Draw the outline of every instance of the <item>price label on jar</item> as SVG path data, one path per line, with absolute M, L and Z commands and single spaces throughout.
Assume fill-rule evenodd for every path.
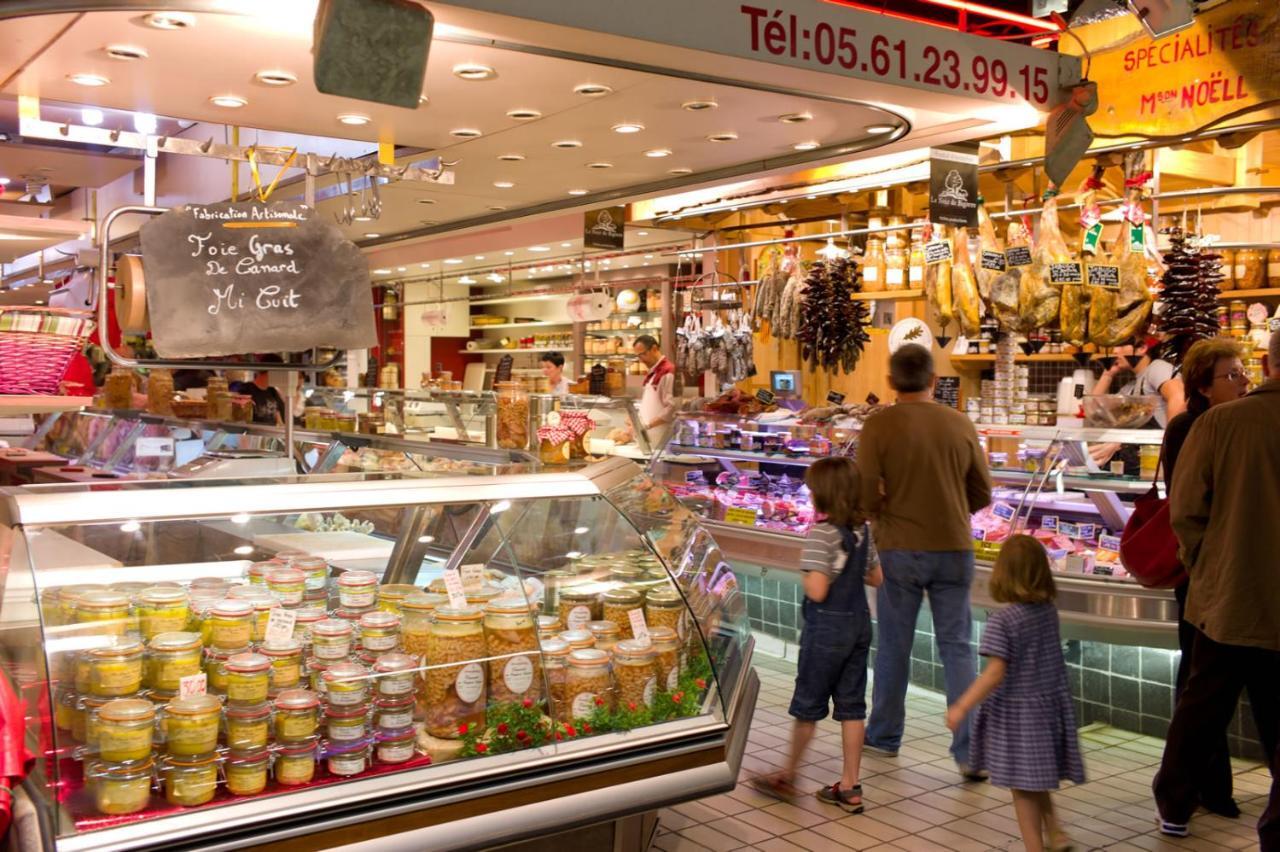
M 635 640 L 648 645 L 651 641 L 644 614 L 643 609 L 633 609 L 628 612 L 631 628 Z
M 474 563 L 461 565 L 460 574 L 463 588 L 467 592 L 475 592 L 480 590 L 484 585 L 484 569 L 485 567 L 483 563 Z
M 643 701 L 646 707 L 652 707 L 656 696 L 657 686 L 657 677 L 651 677 L 646 682 L 643 691 Z
M 270 611 L 264 637 L 264 643 L 267 648 L 279 648 L 292 641 L 297 617 L 296 611 L 277 607 Z
M 595 709 L 596 696 L 594 693 L 584 692 L 576 695 L 571 702 L 573 718 L 584 718 L 590 716 Z
M 580 630 L 585 629 L 587 623 L 591 622 L 591 612 L 588 606 L 582 605 L 575 605 L 569 612 L 566 627 L 569 630 Z
M 205 695 L 207 691 L 207 676 L 204 672 L 185 676 L 179 679 L 179 698 L 184 698 Z
M 464 584 L 456 569 L 446 569 L 443 573 L 447 594 L 452 608 L 464 608 L 467 604 Z
M 485 684 L 484 667 L 479 663 L 472 662 L 462 667 L 457 676 L 455 683 L 455 688 L 458 699 L 465 703 L 470 704 L 476 702 L 483 693 Z
M 522 695 L 530 689 L 533 681 L 534 668 L 530 660 L 522 656 L 509 659 L 503 669 L 503 681 L 508 691 L 514 695 Z

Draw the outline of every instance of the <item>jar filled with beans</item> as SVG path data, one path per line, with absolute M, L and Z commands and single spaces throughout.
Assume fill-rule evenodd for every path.
M 601 595 L 602 605 L 602 619 L 613 622 L 620 628 L 622 637 L 626 639 L 634 638 L 628 612 L 642 609 L 643 603 L 643 594 L 634 588 L 622 587 L 607 591 Z
M 651 642 L 643 642 L 635 640 L 625 640 L 617 643 L 613 650 L 613 671 L 617 689 L 617 698 L 620 705 L 629 709 L 633 706 L 637 708 L 652 706 L 658 687 L 658 674 L 655 649 Z
M 445 606 L 435 610 L 425 663 L 427 667 L 424 683 L 422 701 L 426 708 L 426 731 L 435 737 L 454 739 L 461 736 L 460 726 L 484 726 L 486 717 L 486 680 L 483 660 L 488 656 L 481 610 L 471 606 L 459 608 Z
M 489 663 L 489 698 L 493 703 L 520 701 L 526 698 L 538 701 L 542 694 L 541 663 L 538 652 L 539 646 L 534 619 L 524 599 L 509 597 L 493 601 L 486 606 L 484 614 L 484 626 L 489 656 L 506 659 L 495 659 Z M 523 656 L 507 656 L 523 653 Z
M 650 628 L 650 638 L 655 652 L 658 671 L 658 681 L 661 687 L 668 691 L 673 691 L 677 688 L 680 671 L 679 663 L 681 643 L 674 630 L 668 627 L 663 626 Z
M 685 623 L 686 609 L 684 599 L 675 589 L 668 586 L 650 589 L 645 595 L 645 612 L 646 622 L 651 631 L 656 627 L 670 627 L 679 638 L 684 636 L 686 627 Z
M 558 722 L 567 723 L 573 721 L 569 697 L 567 676 L 568 668 L 568 659 L 571 649 L 567 641 L 561 638 L 550 638 L 542 641 L 541 645 L 547 683 L 550 691 L 548 713 Z
M 587 717 L 599 706 L 611 711 L 614 705 L 614 687 L 609 653 L 598 649 L 586 649 L 571 652 L 568 657 L 568 668 L 566 678 L 566 694 L 570 718 L 577 719 Z
M 619 625 L 609 620 L 588 622 L 587 628 L 594 638 L 594 647 L 611 653 L 615 646 L 623 637 L 623 633 Z

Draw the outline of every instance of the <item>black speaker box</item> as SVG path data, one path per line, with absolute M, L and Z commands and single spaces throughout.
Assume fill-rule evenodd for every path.
M 434 21 L 432 14 L 414 0 L 321 0 L 315 18 L 313 51 L 314 59 L 313 70 L 316 87 L 321 93 L 415 109 L 422 95 L 428 52 Z

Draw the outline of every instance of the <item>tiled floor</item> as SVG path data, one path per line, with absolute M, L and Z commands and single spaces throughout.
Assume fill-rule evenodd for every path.
M 907 737 L 897 759 L 884 759 L 865 754 L 862 767 L 866 813 L 852 817 L 807 795 L 793 805 L 774 801 L 740 782 L 783 765 L 791 720 L 786 714 L 794 676 L 794 663 L 756 654 L 756 665 L 761 681 L 761 691 L 738 787 L 729 793 L 663 810 L 654 848 L 668 852 L 751 850 L 778 852 L 845 850 L 886 850 L 978 852 L 1022 849 L 1009 792 L 988 784 L 961 784 L 947 750 L 951 738 L 943 723 L 943 697 L 913 688 L 907 701 Z M 1255 826 L 1271 784 L 1265 767 L 1236 760 L 1235 793 L 1244 813 L 1238 821 L 1198 813 L 1188 839 L 1163 838 L 1155 830 L 1150 785 L 1164 742 L 1102 726 L 1091 726 L 1080 731 L 1089 781 L 1084 786 L 1065 786 L 1055 797 L 1055 804 L 1078 850 L 1107 849 L 1119 852 L 1257 850 Z M 837 779 L 841 770 L 839 727 L 828 719 L 821 723 L 800 778 L 801 789 L 814 790 Z

